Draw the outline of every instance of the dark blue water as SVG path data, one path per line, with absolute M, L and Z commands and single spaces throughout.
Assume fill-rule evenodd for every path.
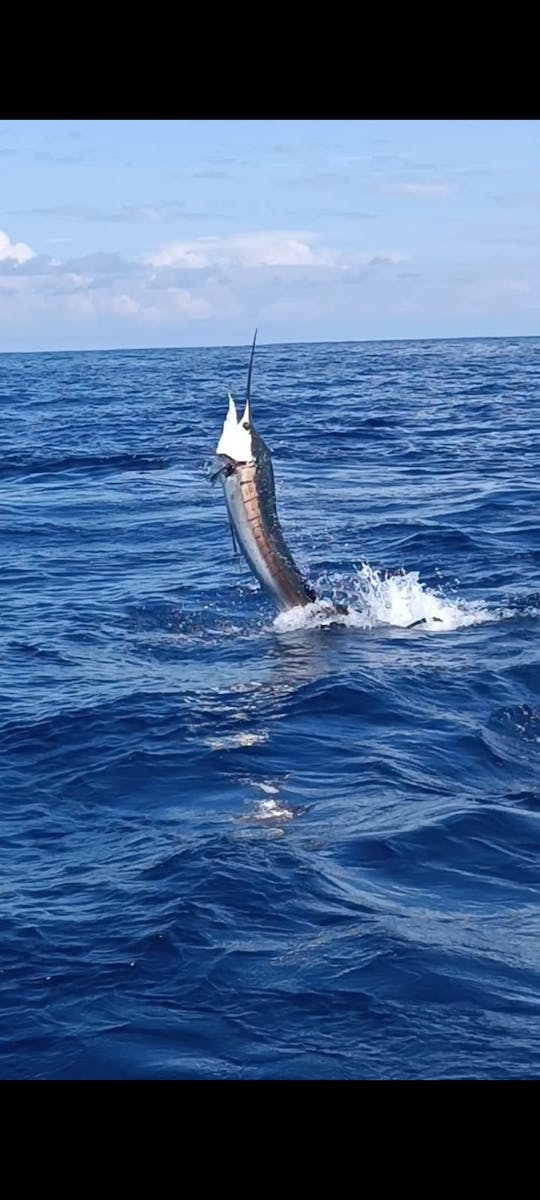
M 0 1075 L 5 1078 L 322 1078 L 535 1077 L 540 1073 L 540 339 L 260 347 L 254 368 L 254 419 L 273 452 L 282 525 L 293 552 L 321 596 L 346 599 L 353 611 L 346 627 L 329 626 L 325 605 L 278 618 L 232 550 L 220 486 L 211 487 L 203 471 L 221 430 L 228 386 L 242 393 L 248 349 L 6 355 L 0 357 L 0 888 Z

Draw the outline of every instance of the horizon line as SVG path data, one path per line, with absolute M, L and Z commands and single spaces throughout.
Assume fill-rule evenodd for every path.
M 476 334 L 430 337 L 392 337 L 299 340 L 291 341 L 271 341 L 258 343 L 258 348 L 269 346 L 338 345 L 352 345 L 412 342 L 410 343 L 465 341 L 532 340 L 540 338 L 540 332 L 536 334 L 510 334 L 502 335 Z M 249 347 L 252 342 L 217 343 L 202 345 L 174 345 L 168 344 L 148 346 L 81 347 L 75 348 L 49 349 L 0 350 L 0 355 L 112 353 L 135 353 L 166 350 L 195 350 L 232 349 Z

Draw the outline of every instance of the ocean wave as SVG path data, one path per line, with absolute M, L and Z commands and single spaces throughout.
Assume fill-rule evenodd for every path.
M 253 397 L 257 425 L 274 454 L 279 513 L 287 543 L 322 600 L 278 616 L 232 548 L 220 487 L 211 488 L 202 466 L 215 447 L 229 385 L 239 396 L 245 387 L 245 347 L 5 356 L 1 359 L 0 680 L 0 1078 L 536 1078 L 540 1072 L 539 769 L 540 745 L 538 447 L 540 376 L 539 340 L 504 339 L 262 346 L 254 362 Z

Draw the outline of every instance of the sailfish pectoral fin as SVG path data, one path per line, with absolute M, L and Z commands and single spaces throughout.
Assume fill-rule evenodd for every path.
M 231 534 L 233 546 L 233 551 L 235 555 L 238 560 L 240 559 L 239 550 L 237 544 L 235 535 L 234 526 L 231 519 L 229 517 L 229 523 Z

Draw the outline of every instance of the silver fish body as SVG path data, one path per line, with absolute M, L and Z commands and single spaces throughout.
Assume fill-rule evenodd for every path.
M 283 611 L 313 602 L 317 597 L 299 572 L 286 544 L 277 515 L 274 476 L 270 452 L 254 428 L 252 420 L 250 388 L 256 337 L 255 332 L 249 365 L 244 414 L 239 420 L 234 400 L 229 392 L 229 407 L 216 451 L 220 466 L 218 473 L 222 481 L 232 532 L 248 564 L 263 588 L 268 592 L 278 607 Z
M 230 521 L 234 536 L 248 564 L 261 585 L 269 594 L 279 609 L 285 611 L 299 605 L 306 605 L 316 600 L 316 595 L 303 578 L 285 542 L 277 514 L 273 471 L 270 455 L 261 438 L 252 430 L 252 439 L 255 450 L 255 458 L 249 462 L 239 463 L 226 457 L 220 472 Z

